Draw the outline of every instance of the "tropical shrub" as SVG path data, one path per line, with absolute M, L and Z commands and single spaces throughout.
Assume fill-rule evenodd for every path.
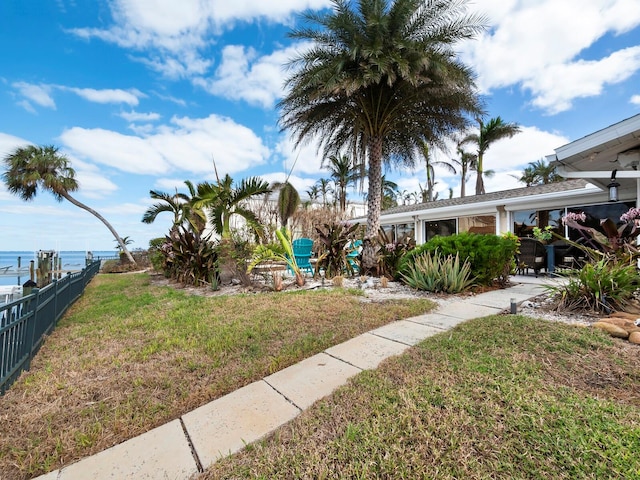
M 438 236 L 408 252 L 401 260 L 399 267 L 400 273 L 407 273 L 407 268 L 414 262 L 414 258 L 426 252 L 431 253 L 438 251 L 442 256 L 459 255 L 460 260 L 469 262 L 471 269 L 471 275 L 477 284 L 484 285 L 490 285 L 496 280 L 502 283 L 506 282 L 517 248 L 517 238 L 510 236 L 484 235 L 465 232 L 460 234 L 448 236 Z
M 580 269 L 574 270 L 568 276 L 567 283 L 560 285 L 544 285 L 548 292 L 557 303 L 556 308 L 560 310 L 589 310 L 600 312 L 609 313 L 613 310 L 623 310 L 638 288 L 639 278 L 636 265 L 630 265 L 618 261 L 613 257 L 605 257 L 597 261 L 587 263 Z
M 149 244 L 148 255 L 149 260 L 154 270 L 159 271 L 163 271 L 165 256 L 162 251 L 162 246 L 165 242 L 165 238 L 161 237 L 150 240 Z
M 636 244 L 636 240 L 640 232 L 636 221 L 640 220 L 640 208 L 632 208 L 620 217 L 620 225 L 618 226 L 609 218 L 599 220 L 602 232 L 590 227 L 581 224 L 586 221 L 586 214 L 582 212 L 570 212 L 562 218 L 562 223 L 580 232 L 580 242 L 570 242 L 587 253 L 590 258 L 597 259 L 608 257 L 628 263 L 632 262 L 640 256 L 640 252 Z
M 419 290 L 423 290 L 437 293 L 441 292 L 448 293 L 458 293 L 467 289 L 472 285 L 474 280 L 471 274 L 471 266 L 467 259 L 461 263 L 459 255 L 441 255 L 437 250 L 433 252 L 425 252 L 412 258 L 401 275 L 402 280 L 408 285 Z
M 161 268 L 166 276 L 186 285 L 202 286 L 208 285 L 215 289 L 220 281 L 218 269 L 218 256 L 215 244 L 209 241 L 209 236 L 202 237 L 198 232 L 173 229 L 162 244 L 160 251 L 164 257 L 163 264 Z
M 355 240 L 356 233 L 360 226 L 357 224 L 351 224 L 339 222 L 325 224 L 321 227 L 316 227 L 318 250 L 318 258 L 316 266 L 316 272 L 323 268 L 328 279 L 346 272 L 349 275 L 353 275 L 354 269 L 347 258 L 347 245 L 351 242 Z
M 395 241 L 391 241 L 386 234 L 383 229 L 380 229 L 377 240 L 379 245 L 378 256 L 379 254 L 379 271 L 380 275 L 393 279 L 399 278 L 399 273 L 398 268 L 403 257 L 416 246 L 415 238 L 407 237 Z

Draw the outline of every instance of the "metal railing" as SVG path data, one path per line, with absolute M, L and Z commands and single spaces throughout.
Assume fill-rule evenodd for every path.
M 29 369 L 31 361 L 43 343 L 45 335 L 49 334 L 66 311 L 82 294 L 87 284 L 98 273 L 101 261 L 95 261 L 79 272 L 71 273 L 41 289 L 34 288 L 30 294 L 4 304 L 0 304 L 0 395 L 4 393 L 19 376 L 22 371 Z

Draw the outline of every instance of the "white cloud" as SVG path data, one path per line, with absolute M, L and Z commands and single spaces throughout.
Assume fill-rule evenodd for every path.
M 330 0 L 279 0 L 275 2 L 266 2 L 262 0 L 244 0 L 238 1 L 218 0 L 204 1 L 194 0 L 178 2 L 174 0 L 155 0 L 151 9 L 148 1 L 140 0 L 113 0 L 109 2 L 114 24 L 107 29 L 89 28 L 80 28 L 68 30 L 72 34 L 86 39 L 95 38 L 140 52 L 144 52 L 147 56 L 138 59 L 151 68 L 171 78 L 182 78 L 194 76 L 202 76 L 212 65 L 211 61 L 203 57 L 201 53 L 211 42 L 211 35 L 219 35 L 232 28 L 237 22 L 253 22 L 261 19 L 269 22 L 290 23 L 292 14 L 310 9 L 320 9 L 331 5 Z
M 88 129 L 77 127 L 65 130 L 60 138 L 66 147 L 79 157 L 106 165 L 125 172 L 141 174 L 162 175 L 173 172 L 182 171 L 200 175 L 207 174 L 213 175 L 213 158 L 220 173 L 233 173 L 242 171 L 263 163 L 270 153 L 253 131 L 226 117 L 211 115 L 201 119 L 193 119 L 185 117 L 174 117 L 169 125 L 161 125 L 147 136 L 133 136 L 102 129 Z
M 327 170 L 322 167 L 322 153 L 317 151 L 317 142 L 311 142 L 295 147 L 295 143 L 289 135 L 285 135 L 276 145 L 275 150 L 282 158 L 282 170 L 288 172 L 293 168 L 293 172 L 315 175 L 328 175 Z
M 138 105 L 139 101 L 138 98 L 144 96 L 141 92 L 135 89 L 126 90 L 118 89 L 103 89 L 99 90 L 90 88 L 58 87 L 60 89 L 72 92 L 81 97 L 91 102 L 104 104 L 109 103 L 124 103 L 130 105 Z
M 640 95 L 633 95 L 630 99 L 630 103 L 631 103 L 635 105 L 640 105 Z
M 56 107 L 55 103 L 51 94 L 52 86 L 43 84 L 37 85 L 24 82 L 16 82 L 11 85 L 26 99 L 18 103 L 29 111 L 33 112 L 34 110 L 31 103 L 47 108 L 55 109 Z
M 212 80 L 201 78 L 194 79 L 194 83 L 211 93 L 235 100 L 243 100 L 253 105 L 257 105 L 266 108 L 273 108 L 276 100 L 282 97 L 285 72 L 285 66 L 301 46 L 294 46 L 276 51 L 269 55 L 258 57 L 254 49 L 236 45 L 224 47 L 222 54 L 222 60 Z
M 4 158 L 7 155 L 13 152 L 16 148 L 31 145 L 33 142 L 11 135 L 0 132 L 0 157 Z
M 534 96 L 533 104 L 553 114 L 570 109 L 572 100 L 578 98 L 594 96 L 601 94 L 605 86 L 620 83 L 625 81 L 640 69 L 640 46 L 618 51 L 607 57 L 598 61 L 578 61 L 568 65 L 554 65 L 547 68 L 544 76 L 537 77 L 523 82 L 524 87 L 530 89 Z
M 146 122 L 158 120 L 162 117 L 160 114 L 152 112 L 147 113 L 139 112 L 133 110 L 129 112 L 121 112 L 117 115 L 130 122 L 137 122 L 142 121 Z
M 493 28 L 476 41 L 467 42 L 463 49 L 463 61 L 473 65 L 479 76 L 478 83 L 483 91 L 515 85 L 531 90 L 534 96 L 533 104 L 551 113 L 555 113 L 567 109 L 575 98 L 598 95 L 605 84 L 614 84 L 620 78 L 627 78 L 634 72 L 640 69 L 637 59 L 636 45 L 630 44 L 626 50 L 599 52 L 592 47 L 606 34 L 620 35 L 640 25 L 640 11 L 635 0 L 540 0 L 535 2 L 491 0 L 485 0 L 474 7 L 489 16 Z M 631 66 L 624 61 L 629 59 Z

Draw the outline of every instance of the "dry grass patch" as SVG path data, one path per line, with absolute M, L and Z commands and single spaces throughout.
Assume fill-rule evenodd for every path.
M 355 292 L 340 290 L 209 297 L 193 296 L 170 288 L 151 285 L 146 273 L 122 276 L 97 276 L 44 345 L 30 368 L 0 400 L 0 479 L 23 479 L 54 469 L 123 441 L 177 417 L 209 401 L 352 337 L 390 322 L 429 311 L 436 305 L 427 299 L 397 300 L 374 303 L 361 302 Z
M 640 379 L 638 373 L 638 349 L 629 349 L 627 343 L 615 341 L 596 331 L 516 316 L 496 316 L 470 321 L 449 332 L 428 339 L 405 354 L 384 362 L 378 370 L 363 372 L 345 386 L 266 439 L 211 467 L 200 479 L 245 478 L 276 479 L 366 478 L 371 479 L 452 479 L 516 478 L 521 479 L 640 478 Z M 596 372 L 606 372 L 606 377 L 615 379 L 615 386 L 595 387 L 589 379 Z

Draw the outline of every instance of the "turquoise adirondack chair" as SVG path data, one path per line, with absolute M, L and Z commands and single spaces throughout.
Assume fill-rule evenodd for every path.
M 304 272 L 308 272 L 313 274 L 313 267 L 310 261 L 312 254 L 313 240 L 308 238 L 301 238 L 293 240 L 292 244 L 294 256 L 299 269 Z
M 355 273 L 359 273 L 359 265 L 355 260 L 359 255 L 362 249 L 362 240 L 356 240 L 347 245 L 347 251 L 346 258 Z

